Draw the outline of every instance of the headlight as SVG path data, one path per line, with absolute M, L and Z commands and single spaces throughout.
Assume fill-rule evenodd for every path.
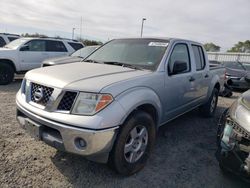
M 242 97 L 241 102 L 247 109 L 250 109 L 250 101 L 245 99 L 246 98 Z
M 25 77 L 22 81 L 21 88 L 21 93 L 24 94 L 26 93 L 26 80 Z
M 109 94 L 101 94 L 89 93 L 85 93 L 81 92 L 78 97 L 75 103 L 74 107 L 72 111 L 73 114 L 92 115 L 98 112 L 103 109 L 107 106 L 113 101 L 113 97 Z

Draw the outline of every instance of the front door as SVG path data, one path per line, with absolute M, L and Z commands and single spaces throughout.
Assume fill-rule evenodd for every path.
M 21 65 L 21 69 L 24 70 L 29 70 L 40 67 L 41 66 L 41 62 L 46 59 L 49 58 L 49 54 L 46 51 L 46 44 L 45 40 L 44 40 L 35 39 L 28 42 L 22 47 L 20 49 L 19 53 L 19 57 Z
M 167 64 L 167 72 L 165 78 L 165 90 L 164 99 L 163 97 L 164 103 L 165 121 L 167 121 L 183 113 L 192 107 L 195 96 L 194 87 L 195 81 L 192 76 L 191 62 L 190 58 L 188 45 L 185 43 L 177 43 L 174 47 L 168 60 Z M 186 62 L 188 66 L 186 70 L 180 73 L 174 74 L 173 73 L 172 75 L 174 63 L 177 61 Z

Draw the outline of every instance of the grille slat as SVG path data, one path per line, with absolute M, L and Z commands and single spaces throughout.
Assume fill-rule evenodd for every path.
M 70 111 L 72 107 L 74 102 L 77 95 L 77 92 L 66 91 L 63 97 L 58 106 L 58 110 L 66 111 Z
M 232 120 L 231 119 L 229 120 L 228 118 L 227 123 L 232 126 L 235 131 L 241 134 L 244 138 L 249 139 L 250 139 L 250 133 L 247 131 L 242 127 Z
M 49 87 L 34 83 L 32 83 L 31 86 L 31 101 L 41 105 L 46 106 L 54 90 L 54 88 Z M 41 95 L 41 99 L 40 100 L 36 100 L 39 98 L 36 97 L 36 93 L 38 93 L 38 91 Z

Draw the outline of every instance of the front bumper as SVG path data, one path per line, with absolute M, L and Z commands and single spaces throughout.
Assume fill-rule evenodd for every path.
M 235 79 L 231 78 L 231 82 L 230 86 L 233 88 L 238 89 L 249 89 L 250 87 L 250 83 L 246 81 L 244 77 L 240 79 Z
M 17 113 L 16 117 L 22 128 L 26 129 L 30 132 L 32 136 L 39 140 L 41 140 L 51 146 L 64 151 L 80 155 L 85 156 L 91 159 L 91 157 L 95 158 L 95 156 L 101 156 L 102 154 L 106 154 L 110 152 L 112 148 L 114 141 L 116 137 L 118 126 L 111 128 L 100 130 L 95 130 L 85 129 L 80 127 L 76 127 L 66 124 L 51 120 L 35 114 L 29 111 L 23 107 L 17 102 Z M 104 160 L 99 162 L 105 162 Z
M 218 148 L 217 152 L 216 153 L 217 160 L 219 161 L 221 167 L 226 170 L 238 175 L 248 181 L 250 180 L 250 143 L 249 134 L 246 130 L 230 117 L 230 112 L 229 111 L 225 111 L 221 117 L 219 122 L 219 126 L 217 134 Z

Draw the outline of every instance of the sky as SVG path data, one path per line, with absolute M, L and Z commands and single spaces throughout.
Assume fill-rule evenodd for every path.
M 146 37 L 174 37 L 194 40 L 203 43 L 212 42 L 220 46 L 222 51 L 230 48 L 239 41 L 250 40 L 250 0 L 167 0 L 0 0 L 0 32 L 17 33 L 17 34 L 26 33 L 40 33 L 48 35 L 52 37 L 59 36 L 68 38 L 72 38 L 72 28 L 76 28 L 75 33 L 75 37 L 80 37 L 80 32 L 81 18 L 82 16 L 82 32 L 81 36 L 85 38 L 97 40 L 104 42 L 114 38 L 133 37 L 140 37 L 142 18 L 145 18 L 143 36 Z

